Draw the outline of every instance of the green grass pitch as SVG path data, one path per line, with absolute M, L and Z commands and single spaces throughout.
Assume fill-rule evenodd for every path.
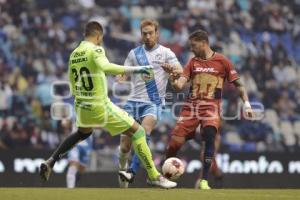
M 149 189 L 144 188 L 142 189 L 125 189 L 83 188 L 77 189 L 51 188 L 0 188 L 0 199 L 3 200 L 103 200 L 175 200 L 180 200 L 178 199 L 187 200 L 227 200 L 254 200 L 267 199 L 274 200 L 278 199 L 283 200 L 293 200 L 300 199 L 300 190 L 272 189 L 268 190 L 264 189 L 218 189 L 207 191 L 203 191 L 192 189 L 170 189 L 172 190 L 156 189 L 151 188 Z

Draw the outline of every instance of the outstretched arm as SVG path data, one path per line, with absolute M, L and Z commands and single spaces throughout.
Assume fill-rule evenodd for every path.
M 119 65 L 112 63 L 109 62 L 107 58 L 100 58 L 100 57 L 96 59 L 95 60 L 96 65 L 102 69 L 106 74 L 116 75 L 121 74 L 140 73 L 148 73 L 149 69 L 150 70 L 154 68 L 151 66 L 125 66 Z
M 178 91 L 183 89 L 186 84 L 188 80 L 186 77 L 182 76 L 181 76 L 178 78 L 175 77 L 177 76 L 173 76 L 171 75 L 169 80 L 170 80 L 171 85 L 174 89 Z
M 254 113 L 251 107 L 247 93 L 247 92 L 244 86 L 241 82 L 240 79 L 238 79 L 232 82 L 238 90 L 239 91 L 239 95 L 243 102 L 244 102 L 245 110 L 247 117 L 252 118 L 254 117 Z
M 177 75 L 181 75 L 183 71 L 182 66 L 181 67 L 180 63 L 173 64 L 165 63 L 160 66 L 165 70 L 163 71 L 165 71 L 170 74 Z
M 96 66 L 100 68 L 107 74 L 115 75 L 122 74 L 140 73 L 144 73 L 149 74 L 149 70 L 153 69 L 153 67 L 151 66 L 124 66 L 112 63 L 111 64 L 105 55 L 105 52 L 103 48 L 102 47 L 98 47 L 94 50 L 93 55 L 93 59 Z
M 134 52 L 132 49 L 127 56 L 124 62 L 124 66 L 134 66 L 135 64 L 134 59 L 135 61 L 135 57 Z M 127 81 L 129 77 L 130 76 L 123 74 L 119 74 L 121 75 L 117 75 L 116 78 L 117 82 L 121 83 Z

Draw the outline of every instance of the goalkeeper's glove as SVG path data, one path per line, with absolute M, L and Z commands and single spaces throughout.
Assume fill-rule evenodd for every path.
M 153 66 L 151 65 L 147 65 L 145 66 L 126 67 L 125 69 L 125 73 L 143 73 L 149 75 L 151 74 L 151 70 L 153 70 Z
M 151 75 L 151 71 L 153 70 L 153 66 L 152 65 L 148 65 L 146 66 L 140 66 L 140 69 L 136 71 L 138 72 L 134 72 L 137 73 L 145 73 L 143 74 Z

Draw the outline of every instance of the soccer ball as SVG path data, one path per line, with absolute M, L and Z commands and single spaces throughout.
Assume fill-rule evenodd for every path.
M 170 157 L 172 158 L 168 158 L 164 163 L 162 167 L 162 172 L 165 177 L 171 180 L 177 180 L 184 172 L 185 168 L 183 162 L 179 159 L 175 157 Z

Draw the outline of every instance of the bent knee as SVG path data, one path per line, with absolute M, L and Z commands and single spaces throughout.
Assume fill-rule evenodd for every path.
M 185 143 L 186 139 L 186 138 L 181 136 L 173 135 L 171 138 L 171 140 L 175 141 L 177 143 L 181 144 Z

